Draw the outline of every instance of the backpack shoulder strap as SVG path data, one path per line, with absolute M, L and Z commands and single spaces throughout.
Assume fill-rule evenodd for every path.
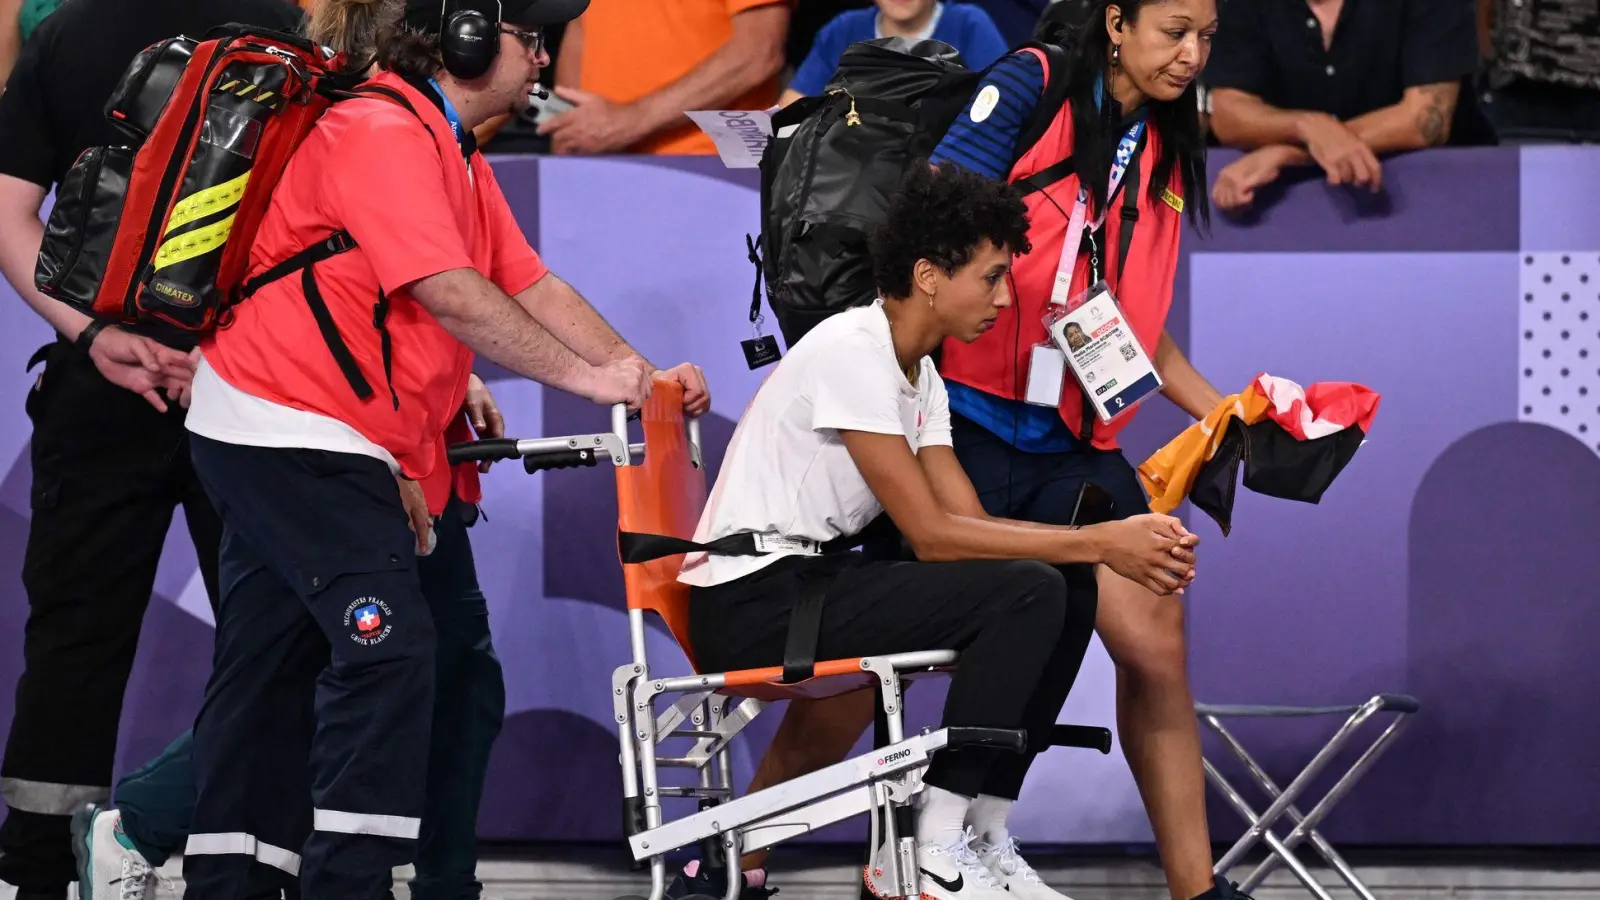
M 1014 186 L 1018 189 L 1020 194 L 1024 196 L 1043 190 L 1047 187 L 1075 173 L 1075 159 L 1069 156 L 1027 178 L 1014 182 Z
M 348 92 L 357 95 L 365 95 L 382 97 L 402 107 L 420 120 L 421 117 L 414 106 L 403 93 L 382 85 L 369 83 L 358 84 Z
M 320 292 L 314 273 L 315 264 L 357 248 L 357 242 L 347 231 L 341 230 L 283 260 L 241 285 L 234 303 L 246 300 L 268 285 L 297 272 L 301 275 L 302 293 L 319 330 L 341 372 L 359 397 L 365 400 L 373 395 L 373 389 L 363 375 L 355 358 L 337 329 L 329 309 Z M 380 97 L 403 108 L 414 116 L 433 137 L 433 131 L 408 99 L 401 92 L 379 85 L 362 84 L 346 89 L 332 89 L 327 94 L 334 100 L 353 99 L 362 95 Z M 380 290 L 378 302 L 374 307 L 373 325 L 380 333 L 384 369 L 393 404 L 398 410 L 399 402 L 392 383 L 392 342 L 386 326 L 389 303 L 387 296 Z
M 1040 140 L 1054 121 L 1066 100 L 1069 88 L 1069 78 L 1067 53 L 1061 46 L 1049 43 L 1032 41 L 1022 45 L 1019 49 L 1030 50 L 1040 57 L 1044 66 L 1045 82 L 1040 100 L 1019 134 L 1017 153 L 1019 157 Z
M 1020 158 L 1038 142 L 1052 125 L 1066 100 L 1068 89 L 1068 63 L 1066 51 L 1058 45 L 1030 40 L 1019 48 L 1033 53 L 1040 58 L 1044 69 L 1045 83 L 1039 102 L 1023 125 L 1016 143 L 1016 160 Z M 1037 192 L 1073 174 L 1075 170 L 1073 158 L 1070 156 L 1015 184 L 1024 196 Z
M 1123 194 L 1121 210 L 1122 224 L 1119 241 L 1119 250 L 1116 262 L 1119 275 L 1118 284 L 1120 290 L 1120 276 L 1126 269 L 1126 263 L 1139 213 L 1138 208 L 1138 196 L 1140 188 L 1140 170 L 1143 152 L 1148 134 L 1148 127 L 1141 136 L 1133 157 L 1128 165 L 1120 188 Z

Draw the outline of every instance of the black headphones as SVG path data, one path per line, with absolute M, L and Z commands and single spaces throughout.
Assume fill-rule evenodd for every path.
M 503 10 L 500 0 L 495 0 L 496 14 L 493 19 L 474 9 L 459 9 L 447 13 L 451 0 L 441 0 L 440 27 L 440 51 L 445 70 L 457 79 L 471 80 L 485 75 L 493 64 L 500 46 L 500 27 Z

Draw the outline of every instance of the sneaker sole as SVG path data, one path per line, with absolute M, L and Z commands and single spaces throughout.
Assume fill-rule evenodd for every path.
M 79 897 L 85 900 L 93 900 L 85 894 L 86 885 L 92 885 L 92 833 L 94 819 L 100 810 L 96 805 L 88 805 L 74 813 L 71 819 L 70 826 L 72 841 L 72 850 L 75 861 L 79 888 Z

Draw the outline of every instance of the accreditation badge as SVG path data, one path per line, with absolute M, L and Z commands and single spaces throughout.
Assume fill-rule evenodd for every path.
M 1103 422 L 1109 423 L 1128 413 L 1141 402 L 1160 390 L 1163 384 L 1150 356 L 1137 337 L 1109 287 L 1101 280 L 1064 309 L 1054 305 L 1044 321 L 1048 332 L 1066 365 L 1093 404 L 1097 417 Z

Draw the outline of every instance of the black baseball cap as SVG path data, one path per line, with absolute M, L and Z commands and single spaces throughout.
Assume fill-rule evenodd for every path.
M 492 19 L 498 11 L 502 22 L 521 27 L 538 27 L 563 24 L 579 17 L 588 8 L 590 0 L 498 0 L 407 0 L 405 18 L 406 23 L 424 32 L 437 32 L 446 14 L 467 9 L 474 9 Z

